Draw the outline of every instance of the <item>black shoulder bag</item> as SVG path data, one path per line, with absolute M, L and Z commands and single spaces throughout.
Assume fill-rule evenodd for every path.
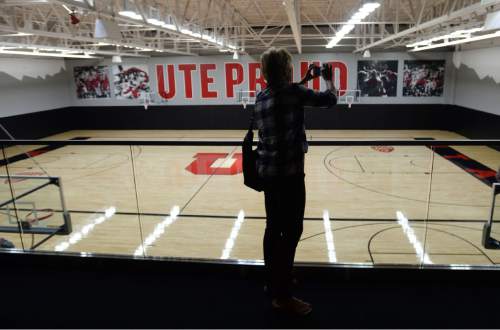
M 257 161 L 258 155 L 257 150 L 254 150 L 252 145 L 254 136 L 253 130 L 254 116 L 252 113 L 251 123 L 250 121 L 250 127 L 247 132 L 243 141 L 242 148 L 243 155 L 242 155 L 244 183 L 246 186 L 259 192 L 263 191 L 263 180 L 258 176 L 257 165 Z

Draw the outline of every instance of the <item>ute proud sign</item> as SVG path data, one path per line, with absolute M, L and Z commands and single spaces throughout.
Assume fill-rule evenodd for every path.
M 264 89 L 266 85 L 259 62 L 223 62 L 215 61 L 211 63 L 193 63 L 159 64 L 155 65 L 156 78 L 158 95 L 165 100 L 188 100 L 192 99 L 207 100 L 236 99 L 238 90 L 257 91 Z M 332 66 L 334 79 L 339 90 L 348 90 L 348 66 L 342 61 L 328 61 Z M 305 74 L 310 63 L 321 65 L 320 61 L 308 61 L 304 60 L 298 62 L 299 72 L 294 72 L 294 80 L 298 82 Z M 310 82 L 308 87 L 318 90 L 322 88 L 321 78 L 317 78 Z M 297 63 L 294 64 L 294 71 L 296 71 Z

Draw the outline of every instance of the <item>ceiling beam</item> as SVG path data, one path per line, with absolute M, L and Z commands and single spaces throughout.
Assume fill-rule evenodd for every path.
M 19 49 L 28 48 L 36 48 L 41 49 L 48 48 L 59 51 L 64 52 L 75 52 L 88 53 L 92 54 L 113 56 L 114 55 L 119 55 L 125 57 L 133 57 L 146 58 L 150 57 L 146 55 L 115 51 L 108 51 L 100 50 L 96 48 L 76 48 L 70 47 L 52 46 L 45 44 L 37 44 L 13 42 L 6 42 L 0 41 L 0 48 L 5 47 L 14 47 Z
M 302 52 L 302 39 L 301 34 L 300 13 L 300 0 L 284 0 L 283 5 L 285 6 L 285 10 L 287 14 L 289 22 L 294 38 L 298 53 L 301 54 Z

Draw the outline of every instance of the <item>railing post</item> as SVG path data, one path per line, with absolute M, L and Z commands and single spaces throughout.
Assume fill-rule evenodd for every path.
M 492 200 L 490 213 L 490 217 L 483 227 L 482 242 L 483 246 L 487 249 L 500 249 L 500 241 L 497 240 L 491 237 L 491 229 L 493 222 L 494 213 L 495 207 L 496 197 L 500 192 L 500 183 L 494 183 L 492 186 Z

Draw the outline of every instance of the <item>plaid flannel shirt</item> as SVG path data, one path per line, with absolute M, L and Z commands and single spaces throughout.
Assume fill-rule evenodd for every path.
M 332 91 L 316 92 L 298 84 L 292 84 L 277 90 L 267 88 L 257 94 L 254 110 L 254 122 L 258 131 L 259 140 L 257 150 L 258 154 L 257 167 L 259 176 L 265 179 L 286 176 L 300 175 L 304 173 L 304 155 L 308 149 L 304 121 L 304 106 L 329 107 L 334 106 L 337 102 L 337 97 Z

